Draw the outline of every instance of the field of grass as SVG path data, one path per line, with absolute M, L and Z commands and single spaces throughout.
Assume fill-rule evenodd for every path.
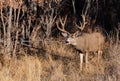
M 62 42 L 53 40 L 50 41 L 48 41 L 44 47 L 43 46 L 44 50 L 45 51 L 41 50 L 27 49 L 27 51 L 23 50 L 20 52 L 19 53 L 19 57 L 15 59 L 11 58 L 7 59 L 3 59 L 3 57 L 1 57 L 0 70 L 0 81 L 120 81 L 120 61 L 119 63 L 120 57 L 120 41 L 119 41 L 115 43 L 110 47 L 106 44 L 103 55 L 101 55 L 100 60 L 100 61 L 98 64 L 97 58 L 97 54 L 92 54 L 94 53 L 89 54 L 89 61 L 88 66 L 86 69 L 84 64 L 83 66 L 83 70 L 81 72 L 80 67 L 80 61 L 78 52 L 77 52 L 71 47 L 66 45 Z M 27 53 L 31 52 L 31 55 Z

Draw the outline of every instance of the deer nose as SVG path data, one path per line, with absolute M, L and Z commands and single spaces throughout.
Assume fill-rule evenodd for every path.
M 67 44 L 69 44 L 71 39 L 72 38 L 68 38 L 66 41 Z
M 66 41 L 66 43 L 69 43 L 69 41 Z

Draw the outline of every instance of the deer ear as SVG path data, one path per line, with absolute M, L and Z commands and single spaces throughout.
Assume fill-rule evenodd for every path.
M 66 33 L 61 33 L 64 37 L 68 37 L 68 34 Z
M 77 35 L 77 37 L 82 35 L 82 32 L 78 32 Z

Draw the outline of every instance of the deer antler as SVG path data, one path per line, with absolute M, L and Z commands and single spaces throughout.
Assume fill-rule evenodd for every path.
M 87 23 L 85 20 L 85 15 L 81 15 L 83 20 L 83 23 L 80 23 L 80 26 L 75 23 L 76 27 L 78 27 L 82 32 L 84 30 L 85 26 Z
M 61 31 L 65 33 L 70 34 L 69 32 L 65 30 L 65 26 L 67 18 L 67 17 L 66 15 L 64 19 L 63 20 L 60 16 L 59 19 L 59 21 L 57 23 L 56 21 L 57 28 Z M 61 26 L 60 28 L 59 23 L 60 22 Z

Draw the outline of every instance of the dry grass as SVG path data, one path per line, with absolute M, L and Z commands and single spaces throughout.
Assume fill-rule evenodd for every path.
M 41 79 L 41 77 L 40 77 L 42 73 L 42 70 L 41 63 L 37 57 L 26 56 L 26 57 L 21 58 L 23 59 L 17 60 L 12 60 L 14 59 L 9 60 L 9 63 L 5 64 L 0 71 L 0 81 L 40 81 Z
M 65 55 L 66 57 L 69 56 L 69 57 L 74 55 L 74 53 L 75 53 L 73 49 L 69 47 L 64 43 L 58 41 L 52 40 L 53 41 L 49 41 L 46 43 L 46 47 L 47 53 L 52 54 L 53 54 L 53 53 L 64 57 Z
M 83 71 L 80 71 L 79 56 L 75 50 L 61 42 L 52 40 L 53 41 L 48 41 L 45 48 L 46 50 L 45 54 L 45 58 L 43 58 L 43 56 L 38 57 L 34 55 L 35 56 L 31 56 L 27 55 L 23 56 L 19 59 L 10 59 L 7 63 L 3 63 L 4 65 L 1 64 L 0 73 L 0 81 L 119 81 L 120 79 L 120 61 L 119 63 L 120 55 L 120 42 L 113 44 L 111 48 L 110 47 L 106 47 L 104 51 L 104 54 L 100 57 L 100 61 L 98 64 L 97 59 L 97 55 L 92 53 L 89 55 L 89 59 L 88 68 L 84 68 L 83 67 Z M 39 53 L 40 54 L 43 52 Z M 82 66 L 84 67 L 84 65 Z

